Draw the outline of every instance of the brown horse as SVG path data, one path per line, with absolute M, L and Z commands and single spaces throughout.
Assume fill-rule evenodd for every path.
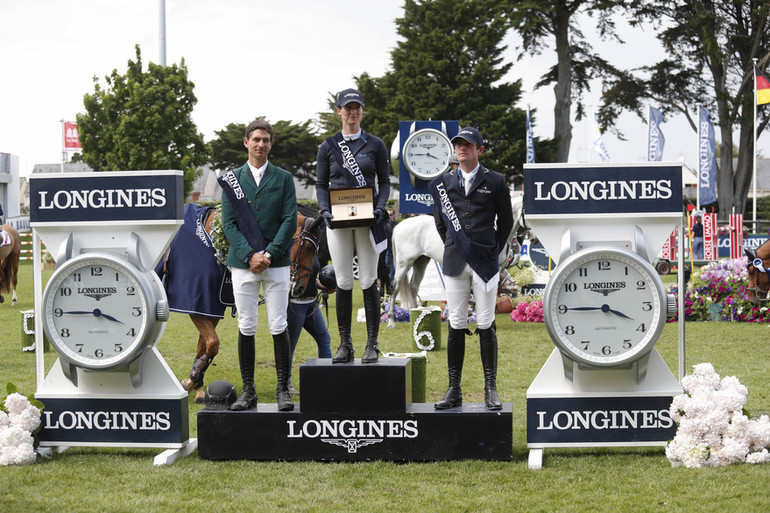
M 291 282 L 290 295 L 293 297 L 300 297 L 308 287 L 310 279 L 312 275 L 314 260 L 319 248 L 319 238 L 320 224 L 324 218 L 319 217 L 315 219 L 304 216 L 298 212 L 297 219 L 297 229 L 293 238 L 293 243 L 290 254 L 291 263 L 290 270 L 290 284 Z
M 21 240 L 17 231 L 13 226 L 3 224 L 0 228 L 11 238 L 10 243 L 0 246 L 0 303 L 4 302 L 4 297 L 1 293 L 10 293 L 12 290 L 12 305 L 16 305 L 18 300 L 16 291 L 18 275 L 18 269 L 21 250 Z
M 768 294 L 770 290 L 770 239 L 764 243 L 755 251 L 744 248 L 744 253 L 748 258 L 747 272 L 748 274 L 747 295 L 750 302 L 755 305 L 761 300 L 765 301 L 769 299 Z M 754 263 L 757 259 L 761 260 L 761 269 Z
M 207 273 L 201 270 L 198 276 L 188 276 L 196 270 L 185 265 L 187 259 L 183 255 L 186 248 L 177 246 L 183 242 L 175 236 L 165 257 L 155 270 L 164 279 L 172 309 L 179 304 L 179 312 L 187 313 L 199 333 L 195 358 L 188 378 L 181 380 L 182 387 L 189 392 L 195 391 L 195 403 L 203 403 L 205 398 L 203 383 L 204 374 L 219 350 L 220 342 L 216 328 L 222 316 L 216 317 L 225 310 L 224 306 L 215 308 L 210 315 L 206 315 L 188 312 L 195 311 L 209 311 L 191 308 L 185 297 L 198 297 L 209 294 L 209 290 L 220 290 L 222 276 L 206 268 Z M 202 251 L 192 258 L 205 258 L 209 250 L 213 259 L 213 250 L 210 239 L 208 244 L 204 243 L 198 230 L 198 222 L 202 223 L 203 230 L 210 236 L 214 222 L 220 215 L 217 208 L 208 208 L 201 215 L 199 207 L 191 204 L 185 206 L 185 222 L 194 219 L 194 223 L 181 227 L 178 236 L 186 236 L 184 240 L 195 240 L 194 248 L 189 251 Z M 199 210 L 188 214 L 188 209 Z M 214 265 L 211 261 L 207 265 Z
M 195 358 L 188 378 L 181 380 L 182 387 L 189 391 L 195 391 L 195 403 L 203 403 L 205 399 L 205 392 L 203 388 L 203 380 L 204 374 L 213 359 L 218 353 L 220 342 L 216 329 L 220 319 L 216 317 L 190 314 L 190 318 L 199 333 Z M 308 285 L 313 262 L 318 246 L 318 233 L 321 217 L 316 220 L 298 214 L 297 230 L 294 236 L 294 243 L 291 250 L 291 261 L 290 274 L 292 285 L 291 291 L 292 295 L 301 295 Z M 218 209 L 213 208 L 206 213 L 204 220 L 204 230 L 211 235 L 213 223 L 221 217 Z

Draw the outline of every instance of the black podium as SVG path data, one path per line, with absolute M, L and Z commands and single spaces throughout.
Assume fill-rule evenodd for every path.
M 407 358 L 382 358 L 375 364 L 361 364 L 360 359 L 344 364 L 332 364 L 331 359 L 313 359 L 300 366 L 301 402 L 291 412 L 279 412 L 275 403 L 259 404 L 256 410 L 236 411 L 202 409 L 198 414 L 198 455 L 203 459 L 356 461 L 375 460 L 400 461 L 433 461 L 470 459 L 493 460 L 510 460 L 512 456 L 512 403 L 504 403 L 501 411 L 488 411 L 483 403 L 471 403 L 448 410 L 435 410 L 432 403 L 411 403 L 411 360 Z

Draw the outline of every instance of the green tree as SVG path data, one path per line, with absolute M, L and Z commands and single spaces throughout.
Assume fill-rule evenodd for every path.
M 403 17 L 396 20 L 397 31 L 401 38 L 391 53 L 391 71 L 376 79 L 366 74 L 356 77 L 356 83 L 366 102 L 363 125 L 366 130 L 381 137 L 389 148 L 396 134 L 399 121 L 436 119 L 457 120 L 463 125 L 477 126 L 487 141 L 487 150 L 482 157 L 484 165 L 504 174 L 511 182 L 520 183 L 522 179 L 522 166 L 526 159 L 525 122 L 527 112 L 515 107 L 521 96 L 521 84 L 502 81 L 512 65 L 502 59 L 507 47 L 501 43 L 510 26 L 510 13 L 504 0 L 405 0 Z M 537 140 L 536 145 L 539 160 L 548 161 L 553 152 L 551 143 Z M 331 132 L 336 120 L 322 114 L 319 123 L 323 132 Z
M 280 120 L 272 124 L 274 132 L 274 140 L 269 158 L 271 162 L 291 172 L 306 185 L 311 186 L 315 185 L 316 179 L 315 163 L 318 147 L 321 142 L 321 138 L 317 136 L 311 126 L 310 120 L 300 124 L 296 124 L 289 121 Z M 248 157 L 243 141 L 247 124 L 243 123 L 230 123 L 223 129 L 215 132 L 217 137 L 209 143 L 212 150 L 211 166 L 219 170 L 227 170 L 242 166 Z
M 180 64 L 166 67 L 150 63 L 146 72 L 142 70 L 140 47 L 136 45 L 136 61 L 129 60 L 126 75 L 120 75 L 116 68 L 110 75 L 105 77 L 106 87 L 102 89 L 98 78 L 94 76 L 94 93 L 84 95 L 85 113 L 77 115 L 79 137 L 83 148 L 82 160 L 96 171 L 181 169 L 184 173 L 185 195 L 190 192 L 194 181 L 208 157 L 205 142 L 191 118 L 193 107 L 198 102 L 193 92 L 194 85 L 188 78 L 188 73 L 183 58 Z
M 556 55 L 556 63 L 541 78 L 536 87 L 553 84 L 555 97 L 554 116 L 554 138 L 558 141 L 557 162 L 567 162 L 569 155 L 572 136 L 571 114 L 573 101 L 576 105 L 576 119 L 581 120 L 587 115 L 581 99 L 584 93 L 590 90 L 590 81 L 597 78 L 607 79 L 615 74 L 615 68 L 595 53 L 575 20 L 578 15 L 586 15 L 597 18 L 597 30 L 602 39 L 611 38 L 622 42 L 617 35 L 611 14 L 626 8 L 627 1 L 619 0 L 557 0 L 549 2 L 534 0 L 512 0 L 512 22 L 522 41 L 523 54 L 540 55 L 552 42 Z
M 656 64 L 619 73 L 611 87 L 604 94 L 601 115 L 604 119 L 616 118 L 622 110 L 630 110 L 642 116 L 643 103 L 650 99 L 659 104 L 665 113 L 680 113 L 685 115 L 693 129 L 697 129 L 697 104 L 709 108 L 720 140 L 717 180 L 720 219 L 726 219 L 733 209 L 739 212 L 744 210 L 752 177 L 753 142 L 753 58 L 759 59 L 762 68 L 770 59 L 770 25 L 767 18 L 770 5 L 766 0 L 690 0 L 675 2 L 660 0 L 636 0 L 632 5 L 635 23 L 642 24 L 652 23 L 659 30 L 658 37 L 669 56 Z M 758 133 L 765 129 L 770 119 L 765 108 L 759 107 Z M 738 132 L 737 166 L 732 165 L 735 150 L 734 135 Z

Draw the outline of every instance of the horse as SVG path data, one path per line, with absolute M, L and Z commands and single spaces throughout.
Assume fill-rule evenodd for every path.
M 392 239 L 395 272 L 393 280 L 393 290 L 390 297 L 388 313 L 388 328 L 395 328 L 395 299 L 401 292 L 402 304 L 405 308 L 414 308 L 418 307 L 417 294 L 427 266 L 431 259 L 442 264 L 444 245 L 436 229 L 433 216 L 421 215 L 400 221 L 394 229 Z M 524 220 L 523 207 L 523 196 L 517 195 L 511 198 L 514 224 L 508 236 L 505 251 L 500 260 L 501 271 L 511 264 L 511 248 L 510 241 L 515 237 L 521 241 L 525 237 L 534 238 Z M 410 281 L 407 274 L 411 268 L 412 276 Z
M 5 299 L 2 293 L 10 293 L 12 290 L 12 305 L 16 305 L 18 301 L 16 287 L 17 289 L 18 270 L 21 248 L 21 239 L 16 229 L 10 225 L 2 225 L 0 228 L 6 234 L 0 233 L 0 243 L 5 242 L 3 240 L 7 236 L 9 240 L 0 247 L 0 303 L 3 303 Z
M 214 244 L 211 235 L 215 220 L 219 218 L 219 210 L 214 207 L 203 207 L 190 203 L 185 206 L 185 223 L 174 238 L 165 257 L 156 267 L 156 271 L 163 279 L 167 291 L 170 309 L 182 313 L 187 313 L 199 333 L 195 358 L 188 378 L 179 381 L 187 392 L 194 391 L 196 403 L 203 403 L 205 399 L 203 384 L 204 374 L 213 359 L 218 353 L 220 342 L 216 329 L 227 307 L 233 305 L 231 286 L 226 268 L 216 260 Z M 211 302 L 204 306 L 198 302 Z
M 313 273 L 313 263 L 320 246 L 319 236 L 320 225 L 323 221 L 323 217 L 311 218 L 298 213 L 297 218 L 297 229 L 294 236 L 290 254 L 290 282 L 291 286 L 290 293 L 292 297 L 301 297 L 307 288 Z
M 227 306 L 235 305 L 231 296 L 231 284 L 228 280 L 229 275 L 221 264 L 224 279 L 214 272 L 203 276 L 193 275 L 190 268 L 169 266 L 169 258 L 180 243 L 179 233 L 172 242 L 166 257 L 156 269 L 159 275 L 165 276 L 171 310 L 188 314 L 199 333 L 196 354 L 188 377 L 180 381 L 184 389 L 195 394 L 195 403 L 205 402 L 205 392 L 203 388 L 205 372 L 218 353 L 220 342 L 216 328 Z M 306 267 L 312 268 L 313 259 L 318 245 L 317 236 L 319 221 L 298 213 L 298 222 L 291 253 L 290 275 L 292 279 L 292 295 L 301 294 L 307 286 L 310 275 L 304 272 Z M 201 251 L 202 259 L 192 259 L 197 266 L 204 260 L 210 265 L 215 261 L 213 243 L 211 236 L 213 227 L 220 218 L 219 209 L 212 207 L 200 207 L 189 203 L 185 208 L 185 224 L 179 231 L 187 230 L 182 235 L 200 245 L 197 249 Z M 217 295 L 213 292 L 219 289 L 219 304 L 211 311 L 201 313 L 188 307 L 174 308 L 177 299 L 168 285 L 176 280 L 185 283 L 186 287 L 184 298 L 191 298 Z M 310 216 L 314 212 L 300 209 Z M 201 234 L 201 227 L 209 236 Z M 227 297 L 222 297 L 222 288 L 224 290 Z
M 768 293 L 770 290 L 770 239 L 764 243 L 754 251 L 744 247 L 744 253 L 748 258 L 747 272 L 748 276 L 747 282 L 747 298 L 752 304 L 757 305 L 760 300 L 765 301 L 769 300 Z M 761 260 L 761 269 L 754 264 L 757 259 Z

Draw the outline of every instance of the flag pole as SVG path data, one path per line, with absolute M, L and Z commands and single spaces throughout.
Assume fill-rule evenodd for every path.
M 64 166 L 66 158 L 65 145 L 65 139 L 66 135 L 65 130 L 65 123 L 63 117 L 60 121 L 61 125 L 61 161 L 60 172 L 63 173 L 64 171 Z
M 650 152 L 651 120 L 651 105 L 648 101 L 647 118 L 647 137 L 648 141 L 647 146 L 647 156 L 646 160 L 649 161 L 650 159 Z
M 697 170 L 696 174 L 697 178 L 696 195 L 696 205 L 698 210 L 700 210 L 700 192 L 701 186 L 700 182 L 701 178 L 701 160 L 700 156 L 701 148 L 701 124 L 700 120 L 701 110 L 701 105 L 696 103 L 696 116 L 697 122 L 696 126 L 697 142 L 697 151 L 696 155 L 698 156 L 696 168 Z
M 753 134 L 753 180 L 753 230 L 754 234 L 757 234 L 757 104 L 758 100 L 757 85 L 757 77 L 756 73 L 757 67 L 757 58 L 753 58 L 754 94 L 754 98 L 753 113 L 754 117 Z

